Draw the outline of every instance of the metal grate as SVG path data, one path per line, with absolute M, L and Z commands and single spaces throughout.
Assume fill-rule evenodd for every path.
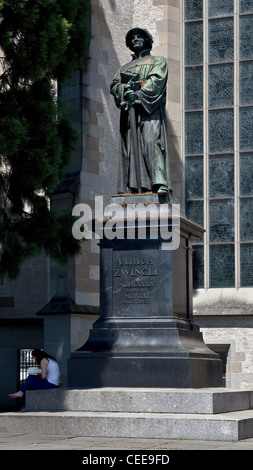
M 33 349 L 19 349 L 18 352 L 18 388 L 20 388 L 26 379 L 28 374 L 28 368 L 32 366 L 36 366 L 37 365 L 35 361 L 32 357 L 32 353 Z

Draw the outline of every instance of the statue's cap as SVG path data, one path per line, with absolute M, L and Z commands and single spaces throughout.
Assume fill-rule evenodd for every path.
M 127 32 L 125 40 L 127 48 L 128 47 L 130 47 L 130 42 L 133 35 L 134 34 L 137 32 L 140 32 L 145 35 L 148 40 L 150 43 L 151 49 L 152 47 L 153 42 L 153 38 L 152 36 L 149 32 L 149 31 L 143 28 L 139 27 L 134 27 Z

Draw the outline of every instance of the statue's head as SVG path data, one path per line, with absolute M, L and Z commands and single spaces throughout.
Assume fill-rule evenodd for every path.
M 135 47 L 133 43 L 133 41 L 137 36 L 143 38 L 144 43 L 143 48 L 147 50 L 151 50 L 152 49 L 153 39 L 151 34 L 146 29 L 138 27 L 135 27 L 128 31 L 126 35 L 125 42 L 126 40 L 126 45 L 131 51 L 135 52 Z

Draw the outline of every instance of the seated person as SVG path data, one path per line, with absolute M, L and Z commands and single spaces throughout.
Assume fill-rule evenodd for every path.
M 33 357 L 40 368 L 40 374 L 36 375 L 28 375 L 28 376 L 25 382 L 22 386 L 20 390 L 15 393 L 9 395 L 10 398 L 22 398 L 26 390 L 48 389 L 53 388 L 58 388 L 60 383 L 60 370 L 57 362 L 54 357 L 39 349 L 35 349 L 32 353 Z

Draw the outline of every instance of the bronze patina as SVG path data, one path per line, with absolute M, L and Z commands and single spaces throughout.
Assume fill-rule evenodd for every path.
M 154 56 L 150 54 L 153 42 L 151 34 L 145 29 L 137 27 L 130 30 L 126 35 L 126 45 L 133 53 L 131 61 L 118 70 L 111 86 L 110 90 L 115 99 L 117 107 L 121 109 L 120 124 L 120 143 L 118 185 L 117 192 L 120 194 L 124 193 L 157 192 L 161 195 L 167 195 L 171 190 L 165 109 L 166 101 L 166 88 L 168 73 L 167 61 L 161 56 Z

